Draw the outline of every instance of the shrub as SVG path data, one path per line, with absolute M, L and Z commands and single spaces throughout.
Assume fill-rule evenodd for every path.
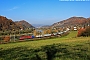
M 78 30 L 78 34 L 77 35 L 78 37 L 83 36 L 88 36 L 86 37 L 90 36 L 90 27 L 85 27 L 87 28 L 82 28 Z
M 87 33 L 87 36 L 90 36 L 90 27 L 87 27 L 85 32 Z
M 77 36 L 80 37 L 85 30 L 84 28 L 80 28 L 78 31 L 78 32 Z
M 10 40 L 10 36 L 5 36 L 4 38 L 4 42 L 9 42 Z

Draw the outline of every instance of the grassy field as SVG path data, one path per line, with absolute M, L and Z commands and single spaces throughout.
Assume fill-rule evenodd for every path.
M 51 59 L 56 60 L 89 60 L 90 56 L 90 37 L 76 37 L 77 33 L 77 31 L 71 31 L 70 34 L 64 37 L 51 39 L 32 41 L 18 42 L 14 43 L 2 44 L 0 46 L 0 56 L 1 54 L 0 59 L 3 60 L 26 60 L 24 59 L 33 60 L 41 60 L 39 59 L 44 60 L 51 60 L 49 59 L 53 60 Z M 49 56 L 48 54 L 51 54 L 49 53 L 54 53 Z M 16 57 L 16 58 L 13 57 L 17 56 Z M 60 52 L 61 51 L 63 52 Z M 35 58 L 37 59 L 34 59 Z
M 0 47 L 1 48 L 5 49 L 18 47 L 25 46 L 32 48 L 37 48 L 41 46 L 49 45 L 59 43 L 63 43 L 67 44 L 65 43 L 70 44 L 68 43 L 72 44 L 73 42 L 77 42 L 77 43 L 81 42 L 80 43 L 84 41 L 88 41 L 90 38 L 90 37 L 78 37 L 80 38 L 76 37 L 77 31 L 71 31 L 70 34 L 64 37 L 51 39 L 41 40 L 36 40 L 38 41 L 34 40 L 36 41 L 31 41 L 19 42 L 6 44 L 1 44 Z M 80 42 L 78 42 L 78 41 L 79 41 Z

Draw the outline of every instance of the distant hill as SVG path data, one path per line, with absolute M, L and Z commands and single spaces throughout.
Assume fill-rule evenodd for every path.
M 35 27 L 47 28 L 50 27 L 67 27 L 80 26 L 85 26 L 90 25 L 90 18 L 78 17 L 71 17 L 65 20 L 63 20 L 59 22 L 57 22 L 50 26 L 41 24 L 35 24 L 37 25 L 33 24 Z M 12 20 L 7 18 L 3 16 L 0 16 L 0 31 L 3 30 L 1 31 L 10 30 L 16 29 L 15 30 L 22 29 L 31 28 L 35 28 L 33 26 L 24 20 L 20 21 L 13 22 Z
M 35 28 L 33 26 L 24 20 L 20 20 L 22 21 L 16 21 L 15 24 L 19 26 L 19 27 L 23 29 L 30 28 Z
M 40 28 L 50 28 L 50 25 L 45 25 Z
M 14 22 L 10 19 L 7 18 L 3 16 L 0 16 L 0 31 L 11 30 L 26 29 L 27 28 L 33 28 L 33 26 L 27 22 L 23 20 L 21 21 Z
M 0 16 L 0 30 L 4 31 L 7 30 L 11 30 L 16 29 L 16 30 L 21 28 L 15 24 L 11 19 L 7 19 L 6 17 L 2 16 Z
M 81 26 L 88 25 L 89 24 L 90 26 L 90 18 L 78 17 L 73 17 L 69 18 L 65 20 L 55 23 L 50 27 L 67 27 L 70 26 L 68 27 L 75 26 Z
M 46 26 L 43 24 L 32 24 L 33 26 L 37 28 L 39 27 Z

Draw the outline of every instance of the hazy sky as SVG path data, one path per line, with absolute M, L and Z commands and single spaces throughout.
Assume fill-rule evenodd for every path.
M 50 25 L 54 23 L 68 18 L 73 16 L 77 16 L 90 17 L 90 2 L 89 0 L 87 1 L 73 1 L 75 2 L 71 1 L 66 1 L 68 2 L 64 1 L 65 2 L 58 0 L 0 0 L 0 15 L 2 16 L 6 16 L 8 18 L 12 19 L 13 21 L 24 20 L 25 20 L 32 24 L 41 24 Z

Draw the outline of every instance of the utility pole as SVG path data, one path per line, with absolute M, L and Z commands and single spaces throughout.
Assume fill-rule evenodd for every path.
M 10 33 L 10 43 L 11 41 L 11 31 Z
M 14 43 L 15 41 L 15 32 L 14 34 Z
M 13 28 L 14 34 L 14 43 L 15 41 L 15 30 Z

